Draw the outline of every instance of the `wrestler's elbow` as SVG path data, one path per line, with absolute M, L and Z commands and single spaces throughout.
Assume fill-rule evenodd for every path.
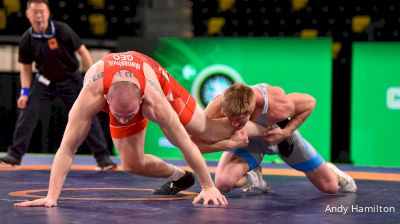
M 314 97 L 310 95 L 308 95 L 307 105 L 307 109 L 308 107 L 311 111 L 312 110 L 314 109 L 316 105 L 316 101 L 315 97 Z

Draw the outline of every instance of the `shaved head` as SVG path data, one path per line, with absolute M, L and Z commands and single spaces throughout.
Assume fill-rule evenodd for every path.
M 140 92 L 139 88 L 134 83 L 127 81 L 118 81 L 120 82 L 116 82 L 111 85 L 108 92 L 107 97 L 108 102 L 114 102 L 118 101 L 120 103 L 124 104 L 128 104 L 136 100 L 140 100 L 141 95 Z
M 142 98 L 141 93 L 137 85 L 131 82 L 127 81 L 119 81 L 112 84 L 109 89 L 108 93 L 106 97 L 109 105 L 110 111 L 115 118 L 122 124 L 127 123 L 127 119 L 128 120 L 138 113 L 140 106 Z

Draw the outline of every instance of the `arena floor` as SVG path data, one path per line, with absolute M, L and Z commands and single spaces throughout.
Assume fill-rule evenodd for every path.
M 142 223 L 267 223 L 399 223 L 400 217 L 400 168 L 379 168 L 344 166 L 338 166 L 355 178 L 359 189 L 358 193 L 339 193 L 335 195 L 320 193 L 301 173 L 294 170 L 285 165 L 269 164 L 263 164 L 264 177 L 272 187 L 272 192 L 268 194 L 263 194 L 259 192 L 243 192 L 236 190 L 226 195 L 229 205 L 223 208 L 219 207 L 199 205 L 192 205 L 192 199 L 200 189 L 198 183 L 183 193 L 172 197 L 156 197 L 151 194 L 152 189 L 164 183 L 164 179 L 142 177 L 118 171 L 104 172 L 95 171 L 95 162 L 92 156 L 79 156 L 75 159 L 73 168 L 68 177 L 57 207 L 53 208 L 36 207 L 32 208 L 15 208 L 14 203 L 46 196 L 52 156 L 37 156 L 29 155 L 24 158 L 22 166 L 16 167 L 0 166 L 0 223 L 41 223 Z M 182 161 L 170 161 L 176 164 L 188 169 Z M 209 166 L 212 173 L 215 169 L 215 163 L 210 161 Z M 117 158 L 113 158 L 116 162 L 120 162 Z

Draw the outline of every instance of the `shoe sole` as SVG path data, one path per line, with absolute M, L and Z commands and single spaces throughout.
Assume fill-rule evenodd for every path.
M 113 171 L 117 170 L 117 166 L 113 165 L 108 165 L 110 166 L 100 167 L 98 166 L 94 169 L 97 171 Z
M 3 162 L 0 162 L 0 165 L 3 165 L 9 167 L 13 167 L 20 166 L 16 164 L 16 165 L 11 164 Z

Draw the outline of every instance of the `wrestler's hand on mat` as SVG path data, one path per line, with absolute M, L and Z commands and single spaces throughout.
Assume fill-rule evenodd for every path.
M 203 188 L 202 190 L 195 198 L 193 201 L 193 204 L 197 204 L 199 201 L 203 200 L 203 204 L 209 204 L 209 202 L 211 202 L 215 205 L 227 205 L 228 203 L 224 195 L 222 195 L 218 189 L 214 186 L 215 187 Z
M 46 198 L 40 198 L 42 199 L 38 199 L 31 201 L 27 201 L 19 203 L 15 203 L 14 206 L 17 207 L 48 207 L 48 208 L 57 206 L 57 200 L 50 199 Z
M 242 148 L 248 145 L 249 141 L 247 133 L 245 130 L 241 129 L 234 132 L 230 139 L 229 145 L 230 143 L 230 148 Z
M 263 136 L 264 140 L 271 144 L 272 145 L 276 145 L 285 140 L 289 138 L 291 133 L 286 133 L 289 132 L 284 129 L 278 128 L 270 128 L 269 130 L 265 132 Z

